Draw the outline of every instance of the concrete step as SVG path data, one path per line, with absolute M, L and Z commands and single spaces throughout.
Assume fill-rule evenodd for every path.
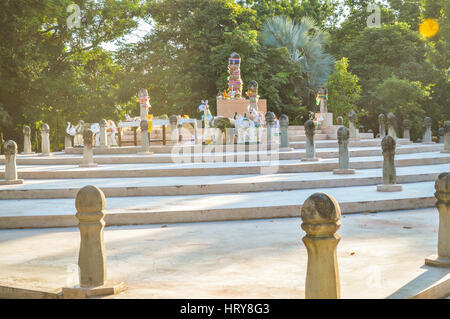
M 66 165 L 50 166 L 46 165 L 20 166 L 18 170 L 18 177 L 24 179 L 54 179 L 77 178 L 142 177 L 175 176 L 193 176 L 228 175 L 267 174 L 330 171 L 338 167 L 338 158 L 322 159 L 318 162 L 302 162 L 298 160 L 279 160 L 270 157 L 264 161 L 237 162 L 233 161 L 225 162 L 212 162 L 194 163 L 190 161 L 186 163 L 158 163 L 136 164 L 106 164 L 91 168 L 81 168 L 76 165 Z M 438 152 L 430 152 L 419 154 L 400 154 L 396 156 L 396 166 L 424 165 L 445 164 L 450 163 L 450 155 Z M 371 157 L 355 157 L 350 159 L 350 167 L 356 169 L 380 168 L 383 164 L 382 156 L 373 156 Z M 4 178 L 4 171 L 0 171 L 0 178 Z
M 313 192 L 325 192 L 333 196 L 339 202 L 342 214 L 433 207 L 436 201 L 434 194 L 434 182 L 403 183 L 403 191 L 390 193 L 376 191 L 376 185 L 328 188 L 294 190 L 290 191 L 253 192 L 227 194 L 172 196 L 130 197 L 125 201 L 119 197 L 107 198 L 107 202 L 105 222 L 107 226 L 191 222 L 290 217 L 300 217 L 301 205 Z M 50 199 L 14 200 L 2 200 L 3 209 L 0 213 L 0 229 L 23 228 L 74 227 L 78 224 L 75 214 L 74 200 L 73 199 Z
M 377 146 L 381 146 L 381 139 L 371 139 L 349 140 L 349 147 L 364 147 Z M 333 147 L 337 146 L 337 140 L 333 139 L 334 140 L 325 140 L 315 141 L 315 148 L 324 148 Z M 305 141 L 300 141 L 298 142 L 289 142 L 289 146 L 296 149 L 305 148 Z M 418 143 L 413 143 L 406 139 L 397 139 L 397 147 L 401 145 L 417 144 L 418 145 L 428 145 L 426 144 Z M 438 145 L 436 144 L 428 144 L 429 145 Z
M 266 151 L 236 152 L 223 153 L 223 148 L 218 147 L 218 150 L 212 148 L 208 149 L 213 153 L 198 153 L 189 154 L 190 148 L 180 149 L 180 152 L 174 152 L 173 154 L 157 153 L 150 155 L 119 154 L 101 155 L 94 155 L 94 161 L 98 164 L 122 164 L 157 163 L 164 163 L 191 162 L 195 163 L 202 162 L 252 161 L 281 160 L 292 160 L 299 159 L 305 156 L 305 149 L 299 149 L 287 152 L 271 153 Z M 55 156 L 46 157 L 22 155 L 17 156 L 17 165 L 75 165 L 80 163 L 82 159 L 81 154 L 67 155 L 63 153 L 54 154 Z M 396 151 L 397 154 L 407 154 L 433 152 L 440 151 L 443 147 L 438 144 L 422 145 L 413 144 L 409 145 L 400 145 Z M 382 152 L 380 147 L 351 147 L 349 151 L 350 157 L 373 156 L 381 156 Z M 322 158 L 338 158 L 337 144 L 336 147 L 327 149 L 319 147 L 316 151 L 317 157 Z M 5 163 L 4 155 L 0 159 L 0 165 Z
M 341 187 L 371 185 L 382 184 L 382 169 L 363 169 L 352 175 L 335 175 L 330 172 L 296 173 L 284 174 L 248 175 L 204 176 L 200 181 L 197 177 L 133 178 L 86 179 L 70 180 L 65 179 L 55 180 L 29 180 L 24 185 L 0 186 L 0 199 L 30 199 L 75 198 L 79 189 L 88 184 L 94 185 L 102 189 L 106 197 L 157 196 L 194 195 L 251 192 L 274 191 L 280 191 L 329 187 Z M 397 183 L 407 183 L 429 181 L 435 181 L 438 175 L 450 168 L 449 163 L 439 165 L 415 166 L 401 167 L 397 168 Z

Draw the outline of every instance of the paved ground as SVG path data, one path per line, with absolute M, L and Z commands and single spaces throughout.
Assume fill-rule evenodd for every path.
M 301 239 L 304 235 L 298 218 L 264 220 L 132 226 L 106 228 L 105 236 L 108 264 L 108 279 L 125 281 L 129 289 L 117 298 L 304 298 L 304 283 L 306 272 L 306 251 Z M 411 296 L 447 275 L 450 271 L 424 266 L 424 258 L 436 252 L 438 217 L 436 209 L 416 210 L 342 216 L 342 228 L 337 232 L 343 237 L 337 248 L 343 298 L 403 298 Z M 0 230 L 0 284 L 30 289 L 53 290 L 74 282 L 80 234 L 76 228 L 55 229 Z

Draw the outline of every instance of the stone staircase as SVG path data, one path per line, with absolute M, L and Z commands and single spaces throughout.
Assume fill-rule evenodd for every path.
M 376 192 L 376 185 L 381 183 L 383 161 L 380 144 L 381 140 L 368 135 L 350 142 L 350 167 L 356 169 L 356 175 L 333 175 L 332 170 L 338 167 L 338 146 L 332 130 L 318 130 L 316 136 L 323 138 L 316 141 L 316 154 L 320 162 L 301 162 L 300 158 L 304 155 L 304 129 L 300 126 L 291 126 L 289 132 L 293 151 L 280 152 L 276 149 L 268 150 L 262 145 L 203 146 L 199 145 L 151 145 L 152 155 L 136 155 L 140 147 L 132 146 L 104 149 L 96 148 L 94 159 L 99 166 L 92 168 L 79 168 L 82 149 L 72 148 L 49 157 L 17 155 L 18 176 L 26 181 L 23 185 L 10 185 L 0 186 L 0 228 L 31 228 L 76 226 L 74 199 L 78 190 L 85 185 L 99 186 L 107 196 L 106 225 L 124 225 L 270 218 L 299 216 L 302 203 L 312 193 L 322 191 L 329 193 L 338 200 L 344 214 L 430 207 L 434 205 L 434 181 L 439 173 L 450 170 L 450 154 L 441 153 L 443 144 L 412 144 L 408 140 L 398 139 L 396 152 L 397 180 L 403 187 L 403 191 L 392 193 Z M 0 160 L 0 178 L 4 178 L 4 156 Z

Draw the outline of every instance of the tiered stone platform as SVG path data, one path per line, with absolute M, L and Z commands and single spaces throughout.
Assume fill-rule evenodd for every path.
M 189 145 L 154 145 L 149 149 L 156 154 L 150 156 L 138 155 L 139 147 L 103 148 L 95 149 L 94 161 L 100 165 L 93 168 L 78 168 L 82 157 L 80 148 L 71 148 L 48 157 L 18 155 L 18 177 L 26 180 L 23 185 L 0 185 L 0 198 L 2 205 L 0 216 L 0 228 L 57 227 L 76 226 L 73 201 L 79 188 L 88 185 L 95 185 L 103 190 L 108 199 L 106 225 L 122 225 L 287 217 L 299 216 L 301 203 L 314 191 L 324 191 L 336 197 L 345 213 L 372 212 L 434 206 L 433 183 L 439 173 L 450 170 L 450 154 L 442 154 L 443 144 L 412 144 L 407 140 L 397 139 L 396 159 L 398 183 L 404 184 L 404 191 L 395 193 L 376 192 L 376 185 L 381 183 L 383 161 L 379 139 L 374 139 L 371 134 L 362 135 L 360 140 L 350 142 L 350 167 L 357 170 L 355 175 L 333 175 L 332 170 L 338 167 L 338 152 L 335 128 L 318 130 L 316 137 L 324 138 L 316 141 L 318 162 L 301 162 L 300 158 L 304 156 L 304 131 L 302 126 L 290 126 L 290 145 L 295 150 L 287 152 L 265 149 L 261 144 L 258 151 L 248 145 L 215 146 Z M 4 167 L 0 166 L 0 179 L 4 177 Z M 4 165 L 4 158 L 0 157 L 0 165 Z
M 338 167 L 338 147 L 334 129 L 317 131 L 316 156 L 321 159 L 317 162 L 300 162 L 305 153 L 304 131 L 301 127 L 290 127 L 290 146 L 295 150 L 286 152 L 261 148 L 257 152 L 249 146 L 232 146 L 224 153 L 224 146 L 152 145 L 150 156 L 138 155 L 139 147 L 95 149 L 94 161 L 100 165 L 92 168 L 79 168 L 82 150 L 72 148 L 49 157 L 34 155 L 17 155 L 18 176 L 24 179 L 24 185 L 0 185 L 0 297 L 17 297 L 58 298 L 61 287 L 67 286 L 68 266 L 76 268 L 79 239 L 74 199 L 79 189 L 86 185 L 96 185 L 106 194 L 105 238 L 109 277 L 125 283 L 129 289 L 115 298 L 304 298 L 305 277 L 307 257 L 301 238 L 299 215 L 302 203 L 313 193 L 323 191 L 335 197 L 344 215 L 339 233 L 343 238 L 338 248 L 342 298 L 407 298 L 420 296 L 432 285 L 449 280 L 448 270 L 424 266 L 424 258 L 436 252 L 438 217 L 435 207 L 434 182 L 438 174 L 450 170 L 450 154 L 441 153 L 443 144 L 412 144 L 408 140 L 398 139 L 396 152 L 397 182 L 403 186 L 403 191 L 391 193 L 377 192 L 376 187 L 381 181 L 383 161 L 379 140 L 368 134 L 350 142 L 350 167 L 357 170 L 354 175 L 333 175 L 332 170 Z M 4 157 L 0 157 L 0 178 L 4 178 Z M 193 154 L 194 149 L 203 149 L 203 154 Z

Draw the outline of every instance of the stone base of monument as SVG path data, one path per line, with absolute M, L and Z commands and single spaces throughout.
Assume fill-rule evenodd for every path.
M 79 164 L 79 167 L 87 168 L 92 167 L 97 167 L 98 165 L 97 163 L 93 163 L 85 164 L 81 163 L 83 164 Z
M 377 191 L 384 192 L 391 192 L 402 191 L 402 185 L 396 184 L 379 184 L 381 185 L 377 185 Z
M 90 287 L 86 288 L 80 287 L 68 287 L 62 288 L 62 294 L 64 299 L 85 299 L 93 297 L 98 297 L 110 295 L 116 295 L 123 291 L 127 289 L 123 282 L 113 281 L 106 281 L 104 285 L 95 287 Z
M 149 152 L 137 152 L 136 155 L 151 155 L 155 153 L 153 152 L 147 151 Z
M 316 118 L 319 117 L 320 117 L 323 119 L 321 124 L 321 128 L 328 128 L 333 126 L 333 113 L 315 113 Z
M 320 158 L 308 158 L 304 157 L 306 158 L 301 158 L 302 163 L 303 161 L 306 162 L 316 162 L 320 160 Z
M 18 179 L 14 180 L 0 180 L 0 185 L 8 185 L 23 184 L 24 182 L 24 180 L 22 179 Z
M 33 152 L 23 152 L 19 154 L 23 155 L 34 155 L 37 153 Z
M 39 153 L 38 157 L 39 156 L 43 156 L 44 158 L 44 156 L 48 157 L 49 156 L 53 156 L 53 154 L 51 153 Z
M 279 150 L 280 152 L 284 152 L 293 151 L 294 149 L 295 148 L 286 147 L 284 148 L 280 148 Z
M 333 169 L 333 174 L 343 175 L 348 174 L 355 174 L 355 169 Z
M 431 255 L 425 259 L 425 264 L 431 266 L 447 268 L 450 268 L 450 259 L 446 258 L 440 257 L 437 255 Z

